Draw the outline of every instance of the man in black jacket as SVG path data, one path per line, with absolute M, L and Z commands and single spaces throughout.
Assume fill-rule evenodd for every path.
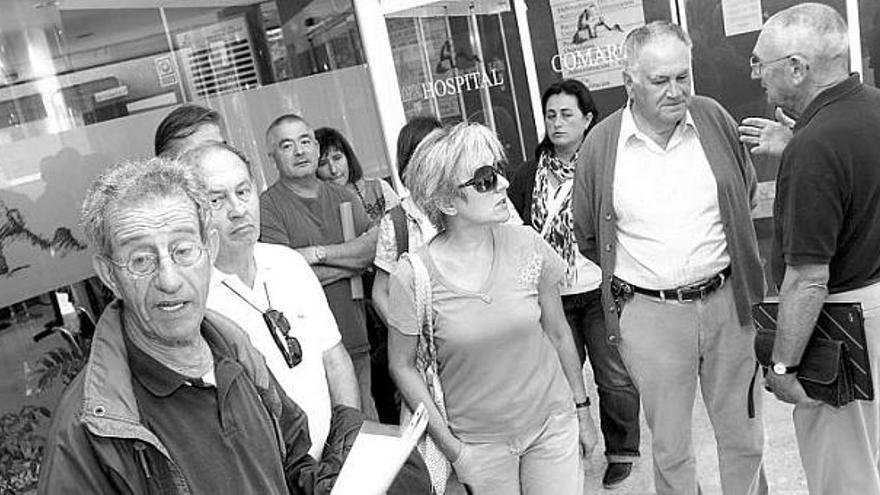
M 208 231 L 208 208 L 205 187 L 190 169 L 173 160 L 159 158 L 115 165 L 97 179 L 84 201 L 82 222 L 91 244 L 99 252 L 94 257 L 94 269 L 117 298 L 98 322 L 88 363 L 63 396 L 50 431 L 38 493 L 231 493 L 302 494 L 329 493 L 363 417 L 356 412 L 339 411 L 336 419 L 349 417 L 350 423 L 337 428 L 337 447 L 319 463 L 307 454 L 311 444 L 303 411 L 285 396 L 267 369 L 262 357 L 233 322 L 204 310 L 213 259 L 217 251 L 217 233 Z

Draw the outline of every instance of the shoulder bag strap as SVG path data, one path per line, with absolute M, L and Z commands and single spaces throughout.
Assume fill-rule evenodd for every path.
M 398 204 L 389 211 L 394 228 L 398 257 L 409 251 L 408 224 L 406 214 L 401 204 Z

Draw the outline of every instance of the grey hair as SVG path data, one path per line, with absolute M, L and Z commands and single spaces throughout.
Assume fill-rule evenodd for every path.
M 203 160 L 209 155 L 215 152 L 225 151 L 233 154 L 244 163 L 250 180 L 254 180 L 253 168 L 251 162 L 242 151 L 227 143 L 220 143 L 212 142 L 210 143 L 205 143 L 189 150 L 180 156 L 180 161 L 186 165 L 194 167 L 198 169 Z
M 691 49 L 693 45 L 689 36 L 679 25 L 663 20 L 658 20 L 633 29 L 627 34 L 623 43 L 623 50 L 624 69 L 628 69 L 632 68 L 644 48 L 652 42 L 660 38 L 669 37 L 679 40 Z
M 765 23 L 764 30 L 776 30 L 786 42 L 794 47 L 798 52 L 814 57 L 823 58 L 827 61 L 842 59 L 843 63 L 848 64 L 849 52 L 849 45 L 847 25 L 843 17 L 832 7 L 816 3 L 803 3 L 778 12 Z
M 199 226 L 203 241 L 206 237 L 209 211 L 205 184 L 191 167 L 185 165 L 175 158 L 156 157 L 147 159 L 124 161 L 111 166 L 94 181 L 87 193 L 82 207 L 81 218 L 81 226 L 92 246 L 102 254 L 110 256 L 112 252 L 107 222 L 110 215 L 115 211 L 128 207 L 140 205 L 149 200 L 168 198 L 185 198 L 192 201 L 199 219 Z
M 471 123 L 461 123 L 451 127 L 437 129 L 428 134 L 416 148 L 405 172 L 403 179 L 415 202 L 425 213 L 434 226 L 441 232 L 446 230 L 447 224 L 446 216 L 440 208 L 455 198 L 466 198 L 465 194 L 458 185 L 468 180 L 464 176 L 467 163 L 478 163 L 482 165 L 495 164 L 506 160 L 504 149 L 494 132 L 481 124 Z

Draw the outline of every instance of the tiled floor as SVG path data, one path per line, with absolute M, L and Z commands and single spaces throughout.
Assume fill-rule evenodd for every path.
M 804 495 L 808 493 L 798 454 L 791 416 L 791 406 L 778 401 L 770 394 L 764 391 L 765 466 L 770 490 L 773 495 Z M 601 437 L 587 467 L 585 494 L 608 493 L 634 495 L 654 494 L 649 432 L 642 416 L 642 437 L 641 448 L 642 456 L 629 479 L 612 491 L 603 490 L 601 479 L 605 468 Z M 702 401 L 698 398 L 695 404 L 693 433 L 698 467 L 698 474 L 703 494 L 708 495 L 721 494 L 715 439 Z M 595 398 L 595 388 L 588 370 L 587 382 L 589 393 Z M 594 407 L 594 420 L 598 421 L 598 414 Z

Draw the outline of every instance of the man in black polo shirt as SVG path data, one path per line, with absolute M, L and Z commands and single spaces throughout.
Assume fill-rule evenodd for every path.
M 849 75 L 848 29 L 842 17 L 832 7 L 808 2 L 785 10 L 771 17 L 764 26 L 753 51 L 752 77 L 761 81 L 770 102 L 796 118 L 793 137 L 784 150 L 778 175 L 775 208 L 777 258 L 773 267 L 777 281 L 781 282 L 778 333 L 772 356 L 775 365 L 767 375 L 767 383 L 780 400 L 795 404 L 794 421 L 800 452 L 811 493 L 843 493 L 880 494 L 880 410 L 875 401 L 856 401 L 837 409 L 808 398 L 794 374 L 824 301 L 860 302 L 864 310 L 867 343 L 876 397 L 880 383 L 880 192 L 880 90 L 862 85 L 858 75 Z

